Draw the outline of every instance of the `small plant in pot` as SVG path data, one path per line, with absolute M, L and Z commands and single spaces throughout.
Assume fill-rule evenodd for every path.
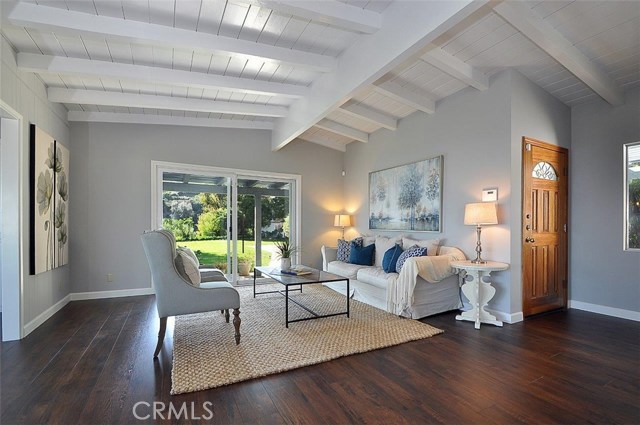
M 276 250 L 276 254 L 280 259 L 280 264 L 281 270 L 287 270 L 291 268 L 291 258 L 297 251 L 298 253 L 298 248 L 291 244 L 287 239 L 283 241 L 279 241 L 274 244 Z
M 251 257 L 246 254 L 239 254 L 238 257 L 238 271 L 239 275 L 244 276 L 249 276 L 252 264 L 252 260 Z

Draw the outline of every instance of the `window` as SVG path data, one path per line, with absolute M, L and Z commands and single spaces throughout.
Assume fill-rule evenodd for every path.
M 625 250 L 636 249 L 640 250 L 640 142 L 624 145 L 624 177 L 625 186 L 624 190 L 625 194 L 624 223 L 624 246 Z
M 532 177 L 545 180 L 557 181 L 558 179 L 557 174 L 553 166 L 546 162 L 543 161 L 536 164 L 532 171 Z

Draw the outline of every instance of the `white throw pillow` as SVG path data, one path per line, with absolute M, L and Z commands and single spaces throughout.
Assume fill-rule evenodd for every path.
M 420 247 L 427 247 L 427 256 L 434 256 L 438 255 L 438 251 L 441 240 L 439 239 L 419 240 L 403 237 L 402 242 L 403 249 L 405 250 L 412 246 L 417 245 Z
M 368 235 L 366 236 L 362 236 L 363 241 L 363 245 L 361 246 L 365 247 L 375 243 L 376 237 L 377 236 L 372 236 Z
M 401 237 L 393 237 L 375 236 L 375 260 L 374 265 L 377 267 L 382 267 L 383 258 L 385 254 L 388 250 L 396 245 L 401 243 Z
M 195 287 L 199 287 L 201 282 L 201 277 L 198 265 L 196 263 L 191 256 L 182 250 L 179 249 L 174 261 L 176 268 L 179 274 L 192 285 Z
M 193 259 L 199 269 L 200 265 L 198 258 L 192 249 L 188 247 L 178 246 L 176 251 L 180 251 L 186 254 Z M 179 252 L 175 253 L 178 254 L 178 253 Z

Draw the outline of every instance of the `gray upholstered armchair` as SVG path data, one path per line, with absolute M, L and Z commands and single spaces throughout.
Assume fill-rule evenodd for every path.
M 154 230 L 140 235 L 151 271 L 153 287 L 155 291 L 157 308 L 160 320 L 160 330 L 158 336 L 158 341 L 154 355 L 154 359 L 158 356 L 163 343 L 166 327 L 167 317 L 219 310 L 225 313 L 227 324 L 229 321 L 229 309 L 233 309 L 236 345 L 240 343 L 240 301 L 238 291 L 228 282 L 219 280 L 202 282 L 199 287 L 193 286 L 179 274 L 173 261 L 176 254 L 176 244 L 174 236 L 169 230 Z

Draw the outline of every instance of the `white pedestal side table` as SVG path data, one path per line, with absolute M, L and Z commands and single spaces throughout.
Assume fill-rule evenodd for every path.
M 451 262 L 451 267 L 459 271 L 463 269 L 466 273 L 464 285 L 462 287 L 462 291 L 471 303 L 472 308 L 456 316 L 456 320 L 462 320 L 475 322 L 475 329 L 480 329 L 481 323 L 503 326 L 503 322 L 497 319 L 495 316 L 484 310 L 489 301 L 494 297 L 496 290 L 491 286 L 490 275 L 492 271 L 500 271 L 508 269 L 509 264 L 500 262 L 488 261 L 485 263 L 473 263 L 469 260 L 464 261 L 455 261 Z

